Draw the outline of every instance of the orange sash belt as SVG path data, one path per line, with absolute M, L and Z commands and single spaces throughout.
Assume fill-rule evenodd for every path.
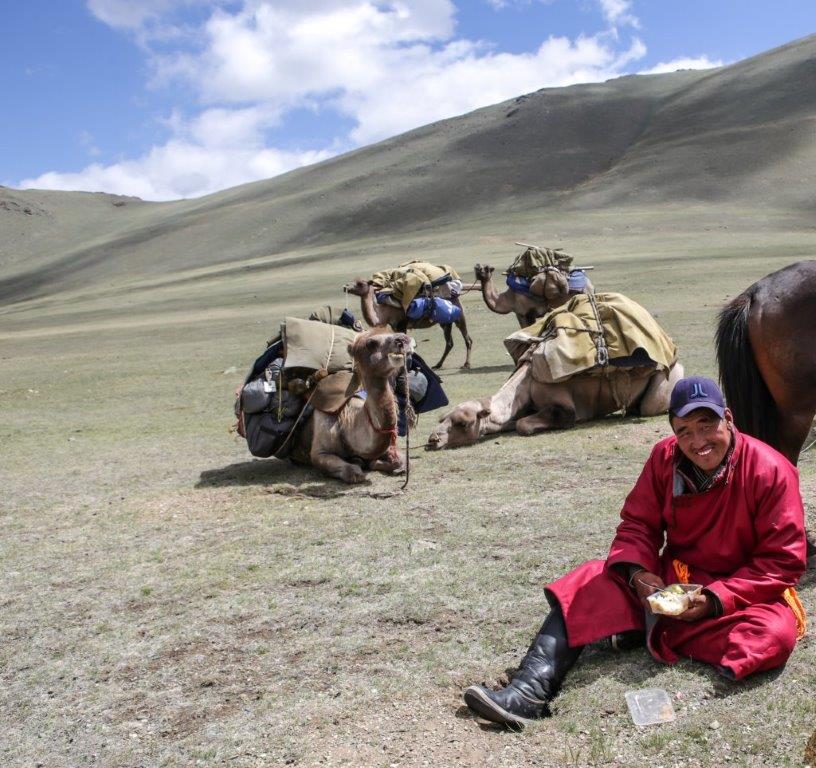
M 796 620 L 797 628 L 797 640 L 801 639 L 805 636 L 807 628 L 807 622 L 805 610 L 800 600 L 797 592 L 795 588 L 791 587 L 786 589 L 781 595 L 793 612 Z M 675 573 L 679 582 L 685 584 L 690 583 L 690 570 L 688 565 L 677 559 L 673 559 L 673 565 Z

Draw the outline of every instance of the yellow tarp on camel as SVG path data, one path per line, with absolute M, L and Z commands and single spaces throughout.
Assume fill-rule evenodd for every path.
M 454 280 L 459 280 L 459 275 L 450 265 L 435 265 L 420 261 L 412 261 L 401 265 L 395 269 L 381 271 L 374 274 L 372 278 L 373 285 L 377 292 L 383 292 L 390 293 L 406 310 L 411 302 L 425 285 L 441 279 L 448 275 Z M 435 289 L 434 293 L 438 295 L 440 291 Z
M 503 342 L 516 363 L 526 351 L 533 347 L 532 360 L 534 379 L 546 383 L 556 383 L 593 368 L 598 364 L 596 340 L 599 329 L 589 297 L 580 293 L 563 305 L 545 315 L 533 324 L 510 335 Z M 630 365 L 654 364 L 658 370 L 667 370 L 676 362 L 677 352 L 675 344 L 648 311 L 636 302 L 619 293 L 596 293 L 595 297 L 610 362 L 616 361 Z M 634 358 L 631 362 L 622 358 Z

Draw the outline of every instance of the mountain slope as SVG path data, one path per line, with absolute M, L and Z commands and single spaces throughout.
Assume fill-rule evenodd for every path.
M 366 239 L 414 232 L 433 238 L 435 233 L 465 228 L 474 220 L 565 211 L 611 209 L 624 205 L 651 206 L 699 201 L 732 206 L 759 205 L 806 212 L 812 209 L 812 181 L 816 165 L 816 37 L 810 37 L 723 69 L 648 76 L 629 76 L 604 83 L 541 91 L 431 125 L 284 176 L 235 188 L 194 201 L 151 203 L 106 195 L 0 190 L 0 301 L 13 302 L 66 288 L 235 263 L 324 246 L 351 247 Z

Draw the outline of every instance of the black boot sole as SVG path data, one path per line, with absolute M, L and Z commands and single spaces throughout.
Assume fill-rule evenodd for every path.
M 471 686 L 464 691 L 464 701 L 472 711 L 491 722 L 521 728 L 535 722 L 535 720 L 521 717 L 504 709 L 487 696 L 484 690 L 479 686 Z

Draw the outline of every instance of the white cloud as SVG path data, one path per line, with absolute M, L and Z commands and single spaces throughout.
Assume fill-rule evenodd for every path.
M 358 123 L 351 135 L 355 143 L 364 144 L 437 120 L 463 113 L 548 86 L 564 86 L 577 83 L 603 80 L 619 75 L 627 62 L 641 57 L 646 50 L 637 39 L 627 50 L 617 52 L 606 46 L 597 38 L 580 38 L 574 41 L 561 37 L 551 37 L 531 54 L 486 53 L 473 46 L 451 46 L 438 53 L 429 52 L 422 56 L 416 51 L 399 51 L 393 66 L 388 68 L 382 78 L 365 91 L 349 90 L 338 100 L 344 112 L 354 117 Z
M 100 20 L 133 36 L 148 57 L 154 87 L 183 86 L 191 96 L 188 105 L 161 120 L 170 137 L 141 156 L 106 165 L 95 163 L 76 173 L 48 173 L 22 181 L 22 186 L 102 190 L 154 199 L 197 196 L 238 184 L 272 176 L 341 151 L 545 87 L 604 80 L 624 73 L 647 52 L 638 37 L 622 42 L 618 28 L 639 26 L 628 0 L 596 0 L 608 28 L 572 39 L 550 35 L 534 52 L 504 53 L 486 42 L 455 37 L 456 9 L 452 0 L 234 0 L 87 0 L 90 11 Z M 323 150 L 279 149 L 266 145 L 270 128 L 285 129 L 288 114 L 305 107 L 314 111 L 316 120 L 337 121 L 338 113 L 351 121 L 353 127 L 326 139 Z M 664 68 L 690 66 L 717 66 L 703 57 L 657 65 Z M 195 5 L 206 14 L 196 29 L 182 11 Z M 487 0 L 495 6 L 525 3 L 529 0 Z
M 712 60 L 705 56 L 698 57 L 682 57 L 666 62 L 662 62 L 646 70 L 639 71 L 638 74 L 659 74 L 673 72 L 683 69 L 706 69 L 724 66 L 723 60 Z
M 640 24 L 636 16 L 632 13 L 631 0 L 599 0 L 602 13 L 609 24 L 615 27 L 620 26 L 631 26 L 635 28 L 639 28 Z
M 239 13 L 216 12 L 205 26 L 205 51 L 196 59 L 186 54 L 156 58 L 158 80 L 181 79 L 196 89 L 204 100 L 213 103 L 262 103 L 281 113 L 311 101 L 334 107 L 358 123 L 349 136 L 355 144 L 369 142 L 436 120 L 458 114 L 546 86 L 606 79 L 622 73 L 625 64 L 645 54 L 645 46 L 636 38 L 624 49 L 606 33 L 572 40 L 551 36 L 535 52 L 514 54 L 497 52 L 483 43 L 451 38 L 455 10 L 449 0 L 431 0 L 410 4 L 378 5 L 361 0 L 355 3 L 324 0 L 307 11 L 275 3 L 254 2 Z
M 90 12 L 101 21 L 115 28 L 137 30 L 149 24 L 161 21 L 165 17 L 186 7 L 196 5 L 206 6 L 218 4 L 218 0 L 87 0 L 87 6 Z

